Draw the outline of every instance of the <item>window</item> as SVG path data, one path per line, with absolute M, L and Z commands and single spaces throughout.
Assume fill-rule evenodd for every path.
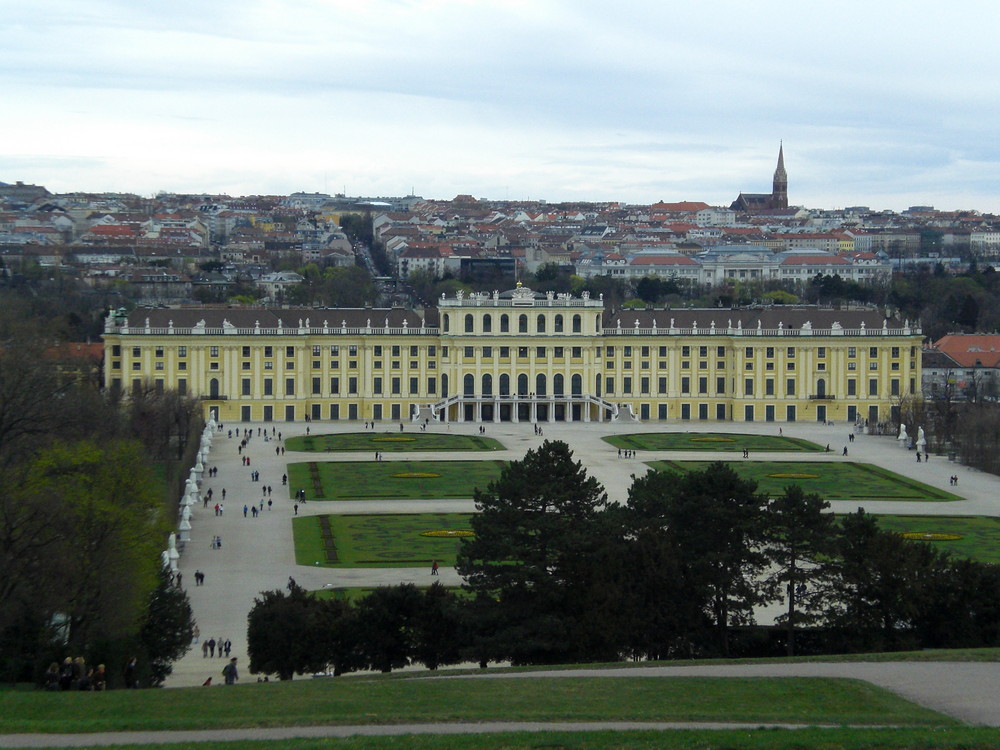
M 427 382 L 427 391 L 428 395 L 432 395 L 436 394 L 436 377 L 428 377 Z
M 500 331 L 504 333 L 509 332 L 510 327 L 509 324 L 509 316 L 506 314 L 502 314 L 500 318 Z
M 699 394 L 708 394 L 708 377 L 699 377 L 698 382 L 698 390 Z
M 155 370 L 159 371 L 163 371 L 164 369 L 164 363 L 160 361 L 156 362 L 155 363 Z
M 273 355 L 273 347 L 269 346 L 265 346 L 264 349 L 264 356 L 267 357 L 272 357 Z
M 499 355 L 501 359 L 506 359 L 510 357 L 510 347 L 504 346 L 499 348 Z
M 794 378 L 788 378 L 786 381 L 786 396 L 795 396 L 796 392 L 796 382 Z
M 856 379 L 851 378 L 847 380 L 847 396 L 857 396 Z
M 482 349 L 482 358 L 492 358 L 492 346 L 484 346 Z
M 330 382 L 330 394 L 339 394 L 340 390 L 340 386 L 339 377 L 331 377 Z
M 391 395 L 401 395 L 401 377 L 392 377 L 391 380 Z
M 373 347 L 373 356 L 377 357 L 381 357 L 383 353 L 383 348 L 380 344 Z
M 650 377 L 642 377 L 640 380 L 640 390 L 641 394 L 646 395 L 650 393 Z
M 870 361 L 869 364 L 869 370 L 872 371 L 877 371 L 878 369 L 878 362 L 876 361 Z
M 554 351 L 553 358 L 560 359 L 564 358 L 564 347 L 554 347 Z
M 536 358 L 541 359 L 546 359 L 546 347 L 542 346 L 538 346 L 540 347 L 536 347 Z
M 667 377 L 659 377 L 658 380 L 658 394 L 665 394 L 667 391 Z
M 373 394 L 382 394 L 383 390 L 383 377 L 373 377 Z
M 582 358 L 582 348 L 577 346 L 572 348 L 571 353 L 572 358 Z
M 681 353 L 682 357 L 690 357 L 690 346 L 682 346 Z M 665 352 L 660 354 L 665 357 Z
M 667 347 L 665 346 L 661 346 L 659 347 L 658 356 L 661 357 L 666 357 L 667 355 Z
M 774 378 L 769 378 L 765 380 L 765 396 L 773 396 L 775 392 L 774 385 Z
M 817 358 L 825 358 L 826 356 L 826 347 L 818 347 L 817 350 Z
M 613 346 L 609 346 L 607 347 L 606 348 L 606 356 L 610 358 L 614 356 L 615 351 Z
M 470 333 L 474 331 L 474 320 L 472 314 L 466 314 L 464 320 L 465 332 Z
M 393 345 L 391 351 L 391 356 L 394 357 L 399 357 L 400 355 L 400 347 L 397 345 Z
M 563 316 L 561 314 L 557 314 L 554 318 L 554 332 L 563 332 L 564 328 Z
M 581 316 L 577 314 L 573 316 L 572 323 L 572 329 L 573 333 L 581 333 L 582 329 L 582 321 Z
M 213 357 L 218 357 L 219 355 L 219 347 L 217 346 L 210 346 L 210 356 Z
M 162 346 L 158 346 L 156 347 L 155 348 L 155 354 L 154 356 L 158 358 L 162 358 L 164 355 L 164 350 Z
M 339 345 L 331 345 L 330 348 L 330 355 L 333 356 L 339 356 Z
M 541 333 L 546 331 L 546 320 L 544 314 L 538 314 L 536 321 L 536 331 Z
M 631 357 L 632 355 L 632 347 L 630 346 L 627 346 L 623 347 L 623 356 L 627 357 Z
M 135 357 L 139 357 L 141 356 L 141 352 L 140 347 L 133 347 L 132 350 L 132 356 Z
M 492 331 L 492 318 L 490 314 L 484 314 L 482 321 L 482 327 L 483 331 L 488 333 Z
M 745 357 L 750 358 L 752 358 L 754 353 L 753 347 L 745 347 Z
M 877 358 L 878 356 L 878 348 L 876 347 L 870 347 L 869 350 L 869 357 L 873 358 Z
M 466 346 L 464 349 L 464 357 L 470 359 L 474 357 L 474 348 L 470 346 Z
M 313 395 L 321 395 L 321 378 L 317 377 L 313 377 L 311 380 L 312 391 L 311 391 Z
M 428 347 L 428 356 L 432 357 L 436 356 L 436 346 L 432 345 Z
M 273 365 L 275 364 L 271 361 L 268 361 L 264 362 L 264 369 L 267 370 L 273 370 Z
M 878 379 L 869 379 L 869 396 L 878 396 Z
M 312 356 L 317 357 L 321 356 L 321 345 L 314 345 L 312 348 Z M 248 352 L 244 352 L 244 356 L 248 356 Z M 249 347 L 244 347 L 245 351 Z
M 724 357 L 725 355 L 725 347 L 723 346 L 718 346 L 717 349 L 716 356 L 719 357 Z
M 754 380 L 751 378 L 746 378 L 744 392 L 746 396 L 752 396 L 754 393 Z
M 632 378 L 627 376 L 623 378 L 623 394 L 632 394 Z
M 415 377 L 411 377 L 409 380 L 409 395 L 418 395 L 419 385 L 419 379 Z
M 716 395 L 725 395 L 725 377 L 717 377 L 716 382 Z
M 322 366 L 320 360 L 313 360 L 312 363 L 312 368 L 314 369 L 318 369 Z
M 377 360 L 373 361 L 373 368 L 376 369 L 382 369 L 383 365 L 383 364 L 382 360 Z
M 415 344 L 414 345 L 410 346 L 409 356 L 414 357 L 418 356 L 418 348 Z
M 850 346 L 847 350 L 847 354 L 848 358 L 852 358 L 856 357 L 856 347 Z
M 295 347 L 293 346 L 286 346 L 286 357 L 291 358 L 295 357 Z
M 121 354 L 121 346 L 116 344 L 112 346 L 112 355 L 116 357 L 120 356 Z
M 850 371 L 855 371 L 857 368 L 857 363 L 855 362 L 848 362 L 847 365 L 847 369 Z
M 265 396 L 273 396 L 273 380 L 270 378 L 265 378 L 263 382 Z
M 348 350 L 350 356 L 357 356 L 357 352 L 358 348 L 357 345 L 350 345 Z
M 775 355 L 774 348 L 775 347 L 766 347 L 765 352 L 765 357 L 769 359 L 773 359 Z
M 528 347 L 523 346 L 518 348 L 517 353 L 518 358 L 528 358 Z
M 132 369 L 135 370 L 140 370 L 141 368 L 141 363 L 137 361 L 132 363 Z
M 348 380 L 348 393 L 355 396 L 358 392 L 357 377 L 350 377 Z
M 518 317 L 518 331 L 521 333 L 527 333 L 528 329 L 528 319 L 527 315 L 523 314 Z
M 795 356 L 795 348 L 793 347 L 788 347 L 787 350 L 786 354 L 787 358 L 794 358 Z
M 681 393 L 686 394 L 690 393 L 690 377 L 685 376 L 681 378 Z
M 890 382 L 890 395 L 895 396 L 900 395 L 900 379 L 892 379 Z
M 241 396 L 251 396 L 251 378 L 243 378 L 241 381 Z
M 285 387 L 285 395 L 291 396 L 295 394 L 295 382 L 294 378 L 286 378 Z
M 177 390 L 178 394 L 182 396 L 187 395 L 187 379 L 178 379 Z
M 605 392 L 608 396 L 614 394 L 614 377 L 606 377 L 605 388 Z

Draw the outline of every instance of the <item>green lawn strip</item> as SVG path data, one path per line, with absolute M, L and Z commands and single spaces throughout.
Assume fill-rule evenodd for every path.
M 376 587 L 331 587 L 310 592 L 319 599 L 337 599 L 356 603 L 373 592 Z M 473 592 L 457 587 L 445 587 L 459 598 L 468 599 L 474 596 Z M 428 585 L 417 586 L 418 591 L 424 591 L 430 588 L 430 582 Z M 428 576 L 427 581 L 432 582 L 439 579 Z
M 473 435 L 431 433 L 420 432 L 415 429 L 401 433 L 384 431 L 376 432 L 318 434 L 290 437 L 285 442 L 286 449 L 291 451 L 336 452 L 367 451 L 372 452 L 402 452 L 485 451 L 504 450 L 503 444 L 492 438 Z
M 989 728 L 947 728 L 893 729 L 813 728 L 785 730 L 762 728 L 747 730 L 598 731 L 594 732 L 558 731 L 443 735 L 357 736 L 346 738 L 240 741 L 241 747 L 265 750 L 444 750 L 537 750 L 544 748 L 555 750 L 919 750 L 995 750 L 1000 744 L 1000 730 Z M 233 742 L 198 742 L 198 750 L 231 750 Z M 176 750 L 180 744 L 141 746 L 148 750 Z
M 403 461 L 306 462 L 288 464 L 289 491 L 292 495 L 300 489 L 304 489 L 308 500 L 406 499 L 472 498 L 474 487 L 482 488 L 498 477 L 504 462 L 492 460 L 476 461 Z
M 959 535 L 961 539 L 953 540 L 930 540 L 925 542 L 959 557 L 966 557 L 985 563 L 1000 564 L 1000 519 L 995 517 L 975 516 L 966 517 L 957 516 L 876 515 L 880 528 L 901 533 L 911 532 L 918 533 L 941 533 Z
M 763 451 L 774 452 L 816 452 L 823 451 L 825 447 L 803 439 L 772 435 L 721 433 L 681 432 L 683 433 L 637 433 L 606 436 L 601 439 L 614 447 L 624 449 L 663 451 L 709 451 L 732 452 L 747 449 L 753 452 Z
M 758 482 L 758 491 L 774 496 L 781 494 L 786 486 L 799 484 L 805 492 L 816 493 L 828 501 L 864 501 L 869 500 L 939 502 L 959 501 L 961 497 L 873 465 L 852 462 L 768 461 L 748 461 L 734 460 L 726 463 L 742 477 Z M 658 471 L 670 470 L 679 471 L 701 470 L 710 465 L 710 461 L 654 461 L 647 464 Z
M 589 721 L 594 720 L 780 722 L 818 724 L 956 726 L 956 721 L 859 680 L 815 678 L 529 678 L 519 679 L 419 679 L 333 678 L 227 687 L 85 693 L 0 692 L 0 733 L 27 732 L 68 733 L 107 731 L 313 725 L 318 724 L 395 724 L 408 722 L 555 721 Z
M 373 568 L 430 566 L 435 559 L 440 565 L 454 566 L 461 539 L 454 537 L 430 537 L 420 535 L 425 532 L 456 531 L 469 531 L 469 514 L 427 513 L 423 514 L 353 514 L 301 517 L 292 520 L 297 564 L 337 567 L 354 567 Z M 336 551 L 336 562 L 331 561 L 327 552 L 330 544 L 324 540 L 321 529 L 322 517 L 327 519 Z

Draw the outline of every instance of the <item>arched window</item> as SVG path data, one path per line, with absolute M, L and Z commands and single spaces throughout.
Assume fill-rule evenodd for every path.
M 581 333 L 582 329 L 582 319 L 579 314 L 575 314 L 572 319 L 572 329 L 573 333 Z
M 447 374 L 442 374 L 441 379 L 441 394 L 443 399 L 449 395 L 448 390 L 448 378 Z
M 599 313 L 595 317 L 595 332 L 599 334 L 602 330 L 601 325 L 601 318 Z
M 465 332 L 470 333 L 474 331 L 474 320 L 472 314 L 465 314 Z
M 601 396 L 601 375 L 599 374 L 595 376 L 595 395 L 599 397 Z
M 564 395 L 564 376 L 561 374 L 556 374 L 553 378 L 553 395 L 558 396 Z
M 502 314 L 500 317 L 500 330 L 503 334 L 509 332 L 510 328 L 509 323 L 509 316 L 506 314 Z
M 499 396 L 510 396 L 510 376 L 507 374 L 501 374 L 499 381 Z
M 545 332 L 546 328 L 546 322 L 544 314 L 539 314 L 537 317 L 536 331 L 540 333 Z
M 826 386 L 825 379 L 821 378 L 817 380 L 816 391 L 816 395 L 823 398 L 826 394 Z
M 519 396 L 528 396 L 528 375 L 521 373 L 523 374 L 518 375 L 517 383 L 518 393 Z
M 463 379 L 463 391 L 465 396 L 474 396 L 474 376 L 471 374 L 466 374 Z
M 554 332 L 563 332 L 564 328 L 564 323 L 562 314 L 557 314 L 554 319 Z
M 482 321 L 483 328 L 483 332 L 487 333 L 492 332 L 492 318 L 490 314 L 485 314 Z
M 493 385 L 492 376 L 489 374 L 484 374 L 482 378 L 482 389 L 481 394 L 484 396 L 493 396 Z
M 536 387 L 535 392 L 537 396 L 542 396 L 546 395 L 546 376 L 540 372 L 536 377 Z
M 210 392 L 209 397 L 215 399 L 219 397 L 219 381 L 217 378 L 213 378 L 210 380 L 209 387 Z
M 527 333 L 528 329 L 528 320 L 527 315 L 523 314 L 519 316 L 518 323 L 518 328 L 519 332 L 523 333 Z
M 450 328 L 450 316 L 446 313 L 443 318 L 443 332 L 449 332 Z
M 574 374 L 571 379 L 571 393 L 575 396 L 582 395 L 582 376 L 579 374 Z

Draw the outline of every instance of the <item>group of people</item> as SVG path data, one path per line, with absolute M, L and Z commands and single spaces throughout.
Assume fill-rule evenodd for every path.
M 631 449 L 623 449 L 618 448 L 618 458 L 631 458 L 635 457 L 636 451 Z
M 213 637 L 202 643 L 202 648 L 203 658 L 215 657 L 217 650 L 219 658 L 229 657 L 232 647 L 232 642 L 227 638 L 220 637 L 217 639 Z
M 107 689 L 107 674 L 104 664 L 99 664 L 96 669 L 88 668 L 83 657 L 66 657 L 61 666 L 56 662 L 52 662 L 45 674 L 45 689 L 52 691 L 68 691 L 72 690 L 93 691 L 102 691 Z M 137 686 L 126 679 L 126 687 Z M 130 663 L 134 665 L 134 658 Z

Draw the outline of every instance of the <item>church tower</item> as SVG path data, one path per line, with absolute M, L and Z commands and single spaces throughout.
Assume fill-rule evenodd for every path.
M 784 166 L 783 153 L 783 144 L 780 144 L 777 165 L 773 179 L 771 201 L 771 208 L 776 209 L 784 209 L 788 208 L 788 194 L 787 189 L 788 185 L 787 174 Z

